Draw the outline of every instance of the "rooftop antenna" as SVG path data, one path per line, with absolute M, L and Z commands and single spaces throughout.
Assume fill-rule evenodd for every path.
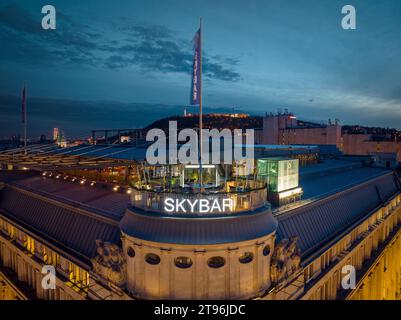
M 199 39 L 199 49 L 200 71 L 200 76 L 199 74 L 200 80 L 200 95 L 199 99 L 200 103 L 199 105 L 200 111 L 199 123 L 200 131 L 200 163 L 199 167 L 200 171 L 199 180 L 201 192 L 203 192 L 204 191 L 203 186 L 203 176 L 202 178 L 203 172 L 202 164 L 203 158 L 203 117 L 202 96 L 202 30 L 202 18 L 200 18 Z
M 193 68 L 191 88 L 191 94 L 190 105 L 199 105 L 199 178 L 198 178 L 201 191 L 203 191 L 203 181 L 202 176 L 203 170 L 202 166 L 203 146 L 203 120 L 202 97 L 202 18 L 200 18 L 200 26 L 193 39 L 194 51 Z

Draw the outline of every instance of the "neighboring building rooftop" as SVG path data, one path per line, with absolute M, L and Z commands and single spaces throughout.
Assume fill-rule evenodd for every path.
M 86 185 L 81 185 L 78 181 L 75 183 L 69 181 L 67 182 L 46 177 L 39 176 L 35 176 L 24 179 L 21 179 L 10 183 L 11 184 L 22 189 L 30 191 L 58 201 L 65 202 L 77 208 L 81 208 L 85 210 L 90 210 L 102 216 L 118 221 L 123 215 L 130 202 L 129 199 L 129 195 L 124 193 L 114 192 L 110 190 L 99 187 L 92 187 L 88 186 L 88 181 Z
M 314 175 L 310 175 L 307 177 L 301 175 L 301 180 L 300 184 L 304 191 L 303 199 L 307 201 L 318 198 L 323 198 L 331 194 L 339 192 L 373 179 L 387 174 L 392 171 L 378 168 L 366 167 L 354 167 L 345 171 L 340 168 L 337 169 L 338 171 L 331 169 L 329 173 L 318 172 Z
M 89 264 L 91 259 L 95 256 L 96 250 L 96 240 L 100 239 L 114 243 L 118 243 L 120 239 L 120 230 L 117 223 L 111 219 L 107 219 L 96 213 L 73 206 L 67 202 L 57 201 L 36 192 L 27 191 L 22 188 L 7 185 L 4 189 L 0 191 L 0 214 L 14 223 L 24 228 L 35 237 L 39 237 L 45 241 L 50 248 L 55 247 L 60 249 L 68 255 L 74 260 L 80 263 Z
M 101 158 L 111 159 L 134 160 L 142 160 L 146 159 L 146 148 L 134 147 L 136 146 L 119 144 L 113 145 L 102 144 L 98 145 L 86 145 L 86 144 L 68 148 L 60 149 L 53 151 L 54 154 L 73 156 L 80 156 L 94 158 L 98 157 Z
M 302 183 L 306 197 L 301 202 L 286 208 L 281 208 L 275 212 L 278 222 L 278 239 L 298 237 L 298 244 L 304 258 L 311 254 L 342 233 L 348 228 L 361 219 L 365 219 L 377 209 L 392 199 L 401 189 L 399 177 L 391 171 L 373 168 L 361 168 L 310 180 Z

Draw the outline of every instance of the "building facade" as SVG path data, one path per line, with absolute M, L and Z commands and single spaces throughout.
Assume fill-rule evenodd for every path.
M 397 173 L 390 170 L 369 167 L 335 160 L 329 163 L 317 165 L 300 174 L 304 197 L 294 204 L 274 207 L 267 203 L 267 187 L 243 192 L 208 194 L 203 200 L 222 202 L 229 198 L 233 206 L 222 210 L 205 212 L 194 206 L 201 199 L 199 194 L 162 193 L 149 190 L 113 191 L 54 175 L 44 176 L 28 170 L 19 172 L 2 171 L 0 191 L 0 291 L 2 299 L 94 300 L 123 299 L 254 299 L 277 300 L 300 299 L 309 300 L 348 299 L 399 299 L 401 284 L 400 272 L 401 184 Z M 56 272 L 56 285 L 53 289 L 46 286 L 48 273 L 43 266 L 52 266 Z M 343 282 L 352 267 L 355 272 L 355 288 L 345 291 Z M 191 200 L 186 209 L 194 209 L 188 214 L 178 210 L 183 200 Z M 166 197 L 178 205 L 172 210 L 167 210 L 163 204 Z
M 371 153 L 392 153 L 396 154 L 397 160 L 401 162 L 401 144 L 396 138 L 390 139 L 378 139 L 372 134 L 355 134 L 342 131 L 342 126 L 337 122 L 325 124 L 304 123 L 301 126 L 294 115 L 290 113 L 285 114 L 267 115 L 263 120 L 263 129 L 262 142 L 265 144 L 290 145 L 334 145 L 346 155 L 367 155 Z

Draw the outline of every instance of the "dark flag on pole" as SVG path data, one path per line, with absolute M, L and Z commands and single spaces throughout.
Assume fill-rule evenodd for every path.
M 21 115 L 22 117 L 22 124 L 25 124 L 26 122 L 26 89 L 25 84 L 22 92 L 22 111 L 21 109 L 22 113 Z
M 201 51 L 200 53 L 201 47 L 201 30 L 199 29 L 195 34 L 193 41 L 194 55 L 193 64 L 192 77 L 191 90 L 190 105 L 200 105 L 201 87 Z

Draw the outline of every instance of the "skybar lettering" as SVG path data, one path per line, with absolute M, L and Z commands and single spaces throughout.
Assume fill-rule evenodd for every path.
M 180 199 L 166 198 L 164 201 L 164 211 L 171 213 L 216 213 L 233 212 L 233 200 L 228 198 L 224 199 L 216 199 L 212 200 L 206 199 L 196 199 L 192 200 L 188 199 Z

